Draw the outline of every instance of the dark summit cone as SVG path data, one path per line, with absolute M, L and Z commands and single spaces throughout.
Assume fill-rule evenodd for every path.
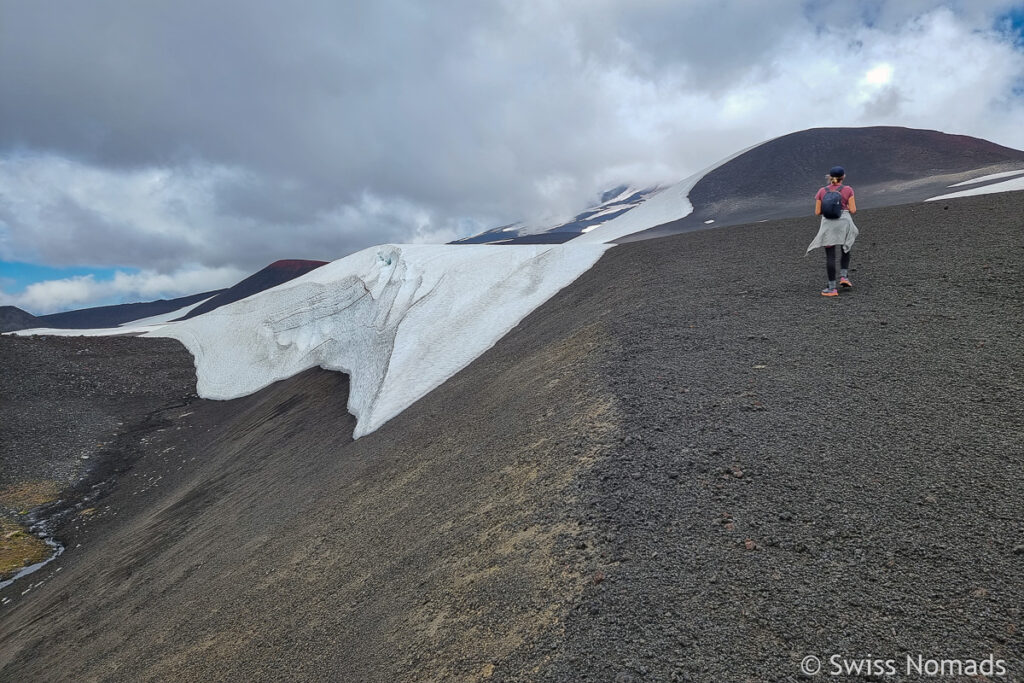
M 1024 152 L 973 137 L 899 127 L 872 127 L 864 128 L 817 128 L 793 133 L 765 142 L 707 173 L 688 194 L 695 211 L 684 218 L 622 238 L 621 243 L 706 228 L 709 220 L 716 227 L 813 214 L 813 195 L 824 183 L 828 169 L 840 163 L 847 171 L 846 183 L 855 188 L 859 209 L 919 202 L 951 191 L 948 186 L 968 179 L 1002 171 L 1024 169 Z

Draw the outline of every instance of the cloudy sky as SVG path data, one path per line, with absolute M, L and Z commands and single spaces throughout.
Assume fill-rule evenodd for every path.
M 0 301 L 39 314 L 96 304 L 177 296 L 229 285 L 279 258 L 333 259 L 382 242 L 443 242 L 518 220 L 571 216 L 617 183 L 652 184 L 679 180 L 742 148 L 781 134 L 818 126 L 904 125 L 976 136 L 1024 149 L 1024 4 L 1006 1 L 855 0 L 841 3 L 797 0 L 409 0 L 270 2 L 239 1 L 0 0 Z

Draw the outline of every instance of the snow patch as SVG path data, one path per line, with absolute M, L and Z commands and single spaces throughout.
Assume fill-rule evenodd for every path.
M 124 326 L 111 328 L 32 328 L 3 333 L 20 336 L 52 336 L 75 337 L 79 336 L 86 337 L 109 336 L 140 334 L 162 328 L 163 324 L 149 325 L 137 325 L 125 322 Z
M 187 315 L 189 312 L 213 298 L 212 296 L 193 304 L 164 314 L 161 314 L 123 323 L 118 327 L 138 327 L 165 323 Z
M 82 329 L 70 328 L 34 328 L 19 330 L 7 333 L 22 336 L 34 336 L 38 335 L 71 337 L 76 336 L 90 337 L 141 334 L 159 329 L 169 322 L 183 316 L 196 307 L 204 303 L 213 297 L 204 300 L 171 312 L 123 323 L 113 328 L 86 328 Z
M 260 293 L 189 320 L 168 324 L 146 336 L 176 338 L 195 356 L 198 393 L 205 398 L 228 399 L 244 396 L 314 366 L 345 372 L 350 376 L 349 411 L 357 417 L 356 437 L 370 433 L 463 368 L 501 338 L 534 309 L 590 268 L 611 245 L 384 245 L 363 250 Z
M 951 185 L 948 187 L 958 187 L 1002 178 L 1024 174 L 1024 169 L 1018 170 L 997 173 L 986 175 L 973 179 Z
M 1024 190 L 1024 177 L 1018 177 L 1002 182 L 968 189 L 929 198 L 924 201 L 934 201 L 986 194 Z

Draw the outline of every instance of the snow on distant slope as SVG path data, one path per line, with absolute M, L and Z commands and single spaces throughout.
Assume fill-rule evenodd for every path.
M 688 198 L 689 191 L 704 174 L 700 173 L 661 191 L 630 211 L 607 222 L 600 226 L 581 235 L 573 240 L 573 244 L 606 243 L 633 233 L 684 217 L 693 211 L 693 207 Z
M 984 182 L 1001 178 L 1024 174 L 1024 169 L 1016 170 L 996 173 L 985 175 L 980 177 L 950 185 L 949 187 L 957 187 Z
M 161 324 L 174 320 L 185 315 L 194 309 L 215 297 L 209 297 L 193 304 L 178 309 L 174 311 L 123 323 L 118 326 L 123 328 L 127 327 L 131 328 L 135 328 Z
M 657 187 L 643 188 L 623 185 L 602 194 L 601 203 L 553 226 L 533 225 L 524 225 L 518 229 L 518 235 L 523 236 L 551 232 L 578 234 L 589 232 L 617 216 L 630 211 L 644 202 L 647 198 L 661 189 Z
M 601 194 L 601 203 L 578 214 L 573 217 L 545 223 L 523 222 L 502 226 L 465 238 L 453 241 L 452 244 L 476 244 L 491 243 L 522 244 L 563 243 L 580 234 L 586 233 L 642 204 L 648 197 L 656 193 L 661 188 L 653 187 L 642 189 L 627 185 L 623 185 Z
M 123 323 L 116 327 L 108 328 L 53 328 L 39 327 L 19 330 L 11 333 L 20 336 L 34 336 L 38 335 L 57 336 L 103 336 L 141 334 L 158 329 L 170 321 L 175 320 L 213 297 L 208 298 L 170 312 Z
M 514 246 L 384 245 L 363 250 L 268 290 L 188 320 L 171 323 L 146 335 L 179 339 L 195 356 L 199 394 L 205 398 L 228 399 L 242 396 L 315 366 L 344 372 L 350 375 L 349 410 L 357 417 L 356 437 L 372 432 L 491 347 L 529 313 L 592 266 L 610 245 L 518 245 Z
M 4 333 L 19 336 L 58 336 L 75 337 L 79 336 L 86 337 L 140 334 L 160 328 L 163 325 L 140 325 L 126 324 L 126 326 L 110 328 L 48 328 L 44 327 L 25 329 Z
M 668 187 L 648 197 L 629 212 L 608 221 L 596 228 L 572 240 L 572 244 L 605 243 L 685 217 L 693 211 L 693 206 L 689 199 L 689 195 L 694 186 L 707 174 L 748 151 L 766 143 L 758 143 L 735 153 L 674 185 Z
M 959 191 L 929 198 L 925 201 L 933 201 L 949 199 L 985 194 L 1024 190 L 1024 177 L 1017 177 L 1002 182 L 978 187 L 974 187 Z

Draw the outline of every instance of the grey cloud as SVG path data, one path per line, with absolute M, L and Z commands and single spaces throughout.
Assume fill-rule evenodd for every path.
M 878 120 L 884 120 L 899 113 L 901 103 L 906 102 L 906 97 L 900 92 L 898 88 L 889 86 L 882 89 L 865 105 L 862 117 L 865 122 L 870 122 Z
M 27 255 L 44 263 L 56 265 L 120 265 L 143 264 L 168 271 L 178 268 L 190 255 L 183 247 L 182 238 L 177 235 L 165 235 L 137 232 L 133 226 L 114 221 L 94 208 L 83 205 L 66 196 L 59 196 L 40 210 L 35 234 L 35 250 Z M 0 199 L 0 223 L 15 225 L 22 219 Z
M 714 3 L 665 3 L 659 2 L 619 3 L 610 30 L 612 36 L 617 34 L 638 53 L 645 72 L 654 77 L 665 71 L 677 71 L 688 80 L 686 85 L 714 92 L 728 89 L 736 79 L 767 66 L 783 41 L 807 21 L 802 15 L 799 0 L 777 0 L 772 3 L 751 2 L 747 0 L 728 0 Z
M 50 261 L 70 262 L 116 249 L 117 258 L 164 270 L 179 262 L 256 267 L 277 256 L 325 258 L 383 241 L 404 241 L 425 234 L 447 236 L 522 219 L 527 211 L 576 209 L 601 186 L 634 179 L 614 176 L 617 169 L 658 168 L 666 181 L 791 127 L 842 123 L 815 119 L 813 102 L 791 116 L 769 111 L 723 124 L 722 101 L 737 89 L 772 78 L 817 31 L 841 29 L 836 35 L 854 42 L 864 21 L 886 31 L 946 3 L 913 0 L 823 4 L 794 0 L 707 2 L 568 0 L 557 3 L 481 2 L 477 0 L 269 3 L 217 0 L 201 3 L 54 0 L 46 3 L 0 0 L 0 159 L 17 151 L 58 158 L 109 173 L 103 188 L 116 203 L 120 179 L 144 168 L 170 168 L 183 187 L 148 208 L 161 213 L 157 222 L 181 226 L 178 235 L 148 225 L 142 212 L 114 222 L 103 213 L 104 202 L 42 197 L 55 233 L 8 203 L 0 236 L 5 254 L 34 245 Z M 983 28 L 1012 3 L 963 0 L 957 12 L 968 27 Z M 871 118 L 899 114 L 899 99 L 880 91 L 864 109 Z M 547 185 L 565 189 L 554 196 L 542 190 Z

